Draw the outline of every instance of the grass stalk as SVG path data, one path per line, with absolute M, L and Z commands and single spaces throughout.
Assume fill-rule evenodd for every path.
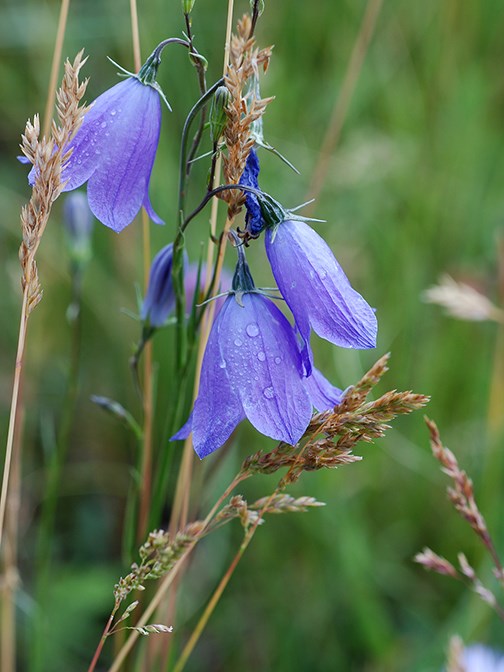
M 289 475 L 295 471 L 296 467 L 302 456 L 306 447 L 319 433 L 323 432 L 326 421 L 310 436 L 300 450 L 295 461 L 289 469 L 285 477 L 281 479 L 277 486 L 270 496 L 268 497 L 260 511 L 258 516 L 253 525 L 248 529 L 242 542 L 237 552 L 218 585 L 183 650 L 179 658 L 176 662 L 172 672 L 182 672 L 188 660 L 218 603 L 234 572 L 250 543 L 262 519 L 265 512 L 268 508 L 273 500 L 283 488 L 283 484 L 289 481 Z
M 21 466 L 21 443 L 20 432 L 18 427 L 23 408 L 21 390 L 24 357 L 29 313 L 30 293 L 33 289 L 28 281 L 24 283 L 13 387 L 10 411 L 8 432 L 0 498 L 0 551 L 3 551 L 2 557 L 5 582 L 5 588 L 2 598 L 1 651 L 1 669 L 5 672 L 14 672 L 16 667 L 15 591 L 17 572 L 18 514 L 20 498 Z M 56 94 L 57 78 L 66 28 L 70 0 L 62 0 L 54 49 L 45 111 L 43 133 L 47 138 L 49 134 Z M 6 516 L 7 520 L 8 534 L 7 544 L 2 545 Z M 38 244 L 32 252 L 34 258 Z M 13 478 L 9 488 L 11 473 Z
M 198 542 L 197 538 L 193 543 L 189 545 L 186 551 L 163 580 L 142 616 L 137 623 L 137 627 L 141 627 L 146 625 L 164 598 L 167 592 L 177 577 L 184 562 Z M 237 486 L 241 482 L 249 477 L 249 474 L 245 472 L 240 472 L 234 478 L 227 488 L 221 495 L 208 514 L 204 522 L 203 531 L 200 538 L 204 535 L 204 531 L 207 527 L 222 504 Z M 140 634 L 136 629 L 130 635 L 119 651 L 108 672 L 119 672 L 124 661 L 134 645 Z M 92 672 L 91 667 L 87 672 Z
M 57 32 L 53 54 L 52 64 L 46 104 L 44 116 L 43 135 L 48 136 L 52 117 L 52 112 L 54 108 L 58 77 L 59 68 L 61 63 L 62 51 L 66 29 L 70 0 L 62 0 L 60 10 Z
M 187 521 L 190 496 L 190 485 L 193 459 L 192 440 L 189 436 L 184 445 L 182 461 L 176 488 L 171 524 L 173 530 L 183 526 Z M 215 302 L 211 302 L 205 313 L 198 349 L 193 399 L 197 398 L 203 356 L 213 320 L 215 309 Z M 229 54 L 234 8 L 234 0 L 228 0 L 228 5 L 224 54 L 223 74 L 225 74 L 229 63 Z M 219 253 L 215 285 L 218 286 L 222 269 L 225 245 L 227 240 L 226 234 L 233 221 L 228 219 L 225 226 L 224 235 L 219 246 Z M 210 231 L 215 237 L 218 211 L 218 201 L 215 197 L 212 204 L 210 223 Z M 207 260 L 212 261 L 213 257 L 214 242 L 211 238 L 208 243 Z M 219 156 L 216 167 L 214 181 L 219 181 L 221 166 L 221 160 Z M 211 265 L 208 263 L 206 282 L 208 287 L 212 276 Z
M 332 115 L 324 137 L 309 189 L 309 198 L 318 199 L 326 179 L 329 168 L 331 157 L 338 142 L 356 86 L 376 25 L 381 8 L 383 0 L 368 0 L 365 12 L 351 54 L 340 90 L 339 95 L 335 102 Z M 313 206 L 308 209 L 312 210 Z
M 144 348 L 143 366 L 143 440 L 140 471 L 141 475 L 137 527 L 137 542 L 142 542 L 147 532 L 152 487 L 153 441 L 153 367 L 152 342 L 148 341 Z M 141 211 L 143 258 L 143 281 L 145 292 L 148 284 L 151 259 L 150 222 L 146 212 L 143 207 Z M 137 4 L 136 0 L 130 0 L 130 10 L 133 48 L 134 66 L 136 73 L 141 69 L 141 58 L 140 41 Z
M 27 306 L 28 302 L 28 288 L 25 287 L 21 312 L 14 378 L 10 412 L 7 442 L 1 492 L 0 497 L 0 549 L 2 545 L 9 481 L 13 452 L 14 438 L 22 371 L 26 338 L 28 318 Z

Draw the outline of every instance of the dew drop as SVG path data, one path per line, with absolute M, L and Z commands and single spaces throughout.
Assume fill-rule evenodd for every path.
M 227 365 L 225 360 L 223 360 L 219 362 L 219 366 L 221 369 L 225 369 Z
M 240 347 L 243 343 L 241 339 L 240 338 L 236 338 L 234 341 L 235 346 Z
M 273 388 L 272 386 L 264 388 L 263 393 L 264 397 L 268 399 L 272 399 L 275 395 Z
M 320 280 L 321 279 L 323 279 L 327 276 L 327 272 L 323 269 L 321 269 L 319 273 Z
M 107 122 L 103 121 L 101 124 L 101 128 L 106 128 L 107 124 Z
M 291 282 L 291 288 L 293 289 L 295 288 L 297 284 L 296 281 L 292 281 L 294 282 Z
M 117 115 L 116 114 L 116 110 L 114 109 L 110 111 L 110 115 L 113 116 Z
M 281 357 L 277 356 L 274 361 L 275 361 L 275 364 L 280 364 L 282 360 Z
M 251 323 L 246 327 L 246 331 L 249 337 L 254 337 L 258 336 L 259 332 L 259 329 L 257 324 L 255 323 Z
M 265 352 L 261 351 L 257 354 L 257 359 L 258 357 L 259 361 L 264 362 L 266 358 Z

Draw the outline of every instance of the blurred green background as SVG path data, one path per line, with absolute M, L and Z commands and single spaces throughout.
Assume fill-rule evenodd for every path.
M 457 322 L 421 301 L 420 294 L 444 272 L 471 283 L 499 303 L 498 243 L 504 214 L 504 7 L 501 0 L 480 2 L 387 0 L 384 4 L 314 216 L 327 220 L 316 228 L 328 241 L 353 284 L 377 310 L 379 335 L 377 351 L 346 351 L 315 340 L 315 363 L 342 389 L 355 382 L 383 352 L 392 352 L 390 370 L 378 391 L 409 389 L 433 396 L 427 412 L 439 424 L 443 439 L 473 478 L 478 500 L 499 548 L 504 554 L 502 391 L 491 383 L 504 354 L 495 324 Z M 427 573 L 411 561 L 426 544 L 452 560 L 463 550 L 491 588 L 496 588 L 484 550 L 445 499 L 445 478 L 432 457 L 421 412 L 401 419 L 377 445 L 359 447 L 364 461 L 333 472 L 306 474 L 290 493 L 312 495 L 328 504 L 324 509 L 268 519 L 247 551 L 189 663 L 189 670 L 299 670 L 432 671 L 441 669 L 451 634 L 504 648 L 503 626 L 487 607 L 452 580 Z M 26 362 L 20 557 L 21 584 L 18 596 L 20 670 L 29 669 L 32 623 L 38 620 L 46 641 L 43 669 L 58 672 L 86 668 L 112 605 L 112 586 L 131 561 L 121 554 L 125 501 L 134 476 L 135 443 L 127 431 L 89 401 L 91 393 L 110 396 L 141 417 L 127 364 L 140 328 L 123 310 L 136 311 L 136 289 L 142 278 L 141 225 L 137 221 L 119 236 L 96 222 L 93 257 L 84 279 L 82 368 L 78 401 L 58 504 L 50 586 L 45 604 L 36 603 L 34 589 L 37 567 L 35 541 L 47 467 L 64 396 L 70 352 L 70 329 L 65 315 L 70 299 L 70 280 L 59 199 L 37 257 L 45 297 L 30 319 Z M 299 178 L 271 155 L 262 154 L 261 186 L 291 208 L 310 196 L 309 184 L 366 6 L 362 0 L 321 0 L 309 3 L 268 0 L 256 33 L 260 46 L 276 45 L 270 69 L 263 80 L 262 94 L 276 96 L 265 117 L 265 136 L 301 170 Z M 15 161 L 25 119 L 44 109 L 59 8 L 59 2 L 4 0 L 0 7 L 0 204 L 0 287 L 0 428 L 5 445 L 21 296 L 17 252 L 20 240 L 19 209 L 29 197 L 25 168 Z M 118 80 L 106 56 L 133 70 L 129 2 L 116 0 L 82 0 L 71 3 L 63 54 L 72 57 L 82 47 L 90 57 L 83 74 L 90 77 L 88 102 Z M 174 112 L 163 111 L 162 135 L 151 184 L 151 201 L 168 225 L 152 228 L 153 252 L 174 238 L 178 153 L 181 124 L 197 96 L 197 83 L 182 49 L 165 50 L 159 78 Z M 242 530 L 236 523 L 202 542 L 181 591 L 176 647 L 189 632 L 240 542 Z M 200 508 L 204 514 L 248 453 L 275 445 L 243 422 L 232 449 L 207 459 L 197 473 L 203 485 Z M 193 23 L 197 47 L 209 60 L 208 83 L 220 77 L 227 5 L 224 0 L 196 0 Z M 178 394 L 172 385 L 173 334 L 168 329 L 155 338 L 158 385 L 156 447 L 172 454 L 174 469 L 180 447 L 163 441 L 163 419 Z M 180 4 L 149 0 L 138 4 L 143 57 L 160 41 L 184 30 Z M 258 286 L 272 284 L 261 240 L 250 247 L 249 260 Z M 257 476 L 241 489 L 249 501 L 271 492 L 276 479 Z M 205 213 L 192 228 L 188 251 L 195 260 L 208 229 Z M 207 167 L 198 164 L 190 196 L 196 204 Z M 248 2 L 236 2 L 236 17 L 248 9 Z M 490 394 L 498 412 L 489 424 Z M 108 644 L 101 669 L 112 655 Z

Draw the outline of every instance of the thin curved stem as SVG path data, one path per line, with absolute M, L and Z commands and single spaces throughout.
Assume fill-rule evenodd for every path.
M 62 51 L 70 2 L 70 0 L 62 0 L 58 24 L 57 33 L 53 55 L 50 79 L 48 90 L 47 100 L 44 115 L 43 135 L 47 137 L 50 130 L 52 118 L 52 112 L 55 102 L 58 74 L 61 61 Z
M 173 251 L 172 277 L 176 298 L 176 315 L 177 319 L 176 336 L 176 360 L 179 374 L 185 364 L 187 357 L 185 338 L 185 297 L 183 285 L 183 249 L 184 245 L 183 230 L 179 224 L 179 229 L 174 242 Z M 186 168 L 188 156 L 188 139 L 191 126 L 198 113 L 208 102 L 218 87 L 222 85 L 224 81 L 222 77 L 200 97 L 187 116 L 182 134 L 179 169 L 179 186 L 178 215 L 182 225 L 186 194 L 187 178 Z
M 381 8 L 383 0 L 368 0 L 366 8 L 357 37 L 355 41 L 338 97 L 335 103 L 332 116 L 320 149 L 318 162 L 314 169 L 309 191 L 309 196 L 316 200 L 321 193 L 329 168 L 331 156 L 339 140 L 340 136 L 353 95 L 377 21 Z
M 210 511 L 205 519 L 202 531 L 197 539 L 187 547 L 186 551 L 176 563 L 170 572 L 162 581 L 149 605 L 137 623 L 137 627 L 145 626 L 162 601 L 168 590 L 177 576 L 185 560 L 192 551 L 198 542 L 204 535 L 207 527 L 224 501 L 236 487 L 241 482 L 251 475 L 247 472 L 239 472 L 219 498 Z M 131 633 L 114 660 L 108 672 L 119 672 L 124 661 L 134 645 L 139 636 L 138 629 Z M 88 672 L 92 672 L 91 668 Z

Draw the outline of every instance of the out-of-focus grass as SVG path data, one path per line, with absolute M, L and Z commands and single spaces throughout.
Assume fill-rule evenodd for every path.
M 377 352 L 350 352 L 316 341 L 316 364 L 341 388 L 351 384 L 383 351 L 392 351 L 391 370 L 382 384 L 433 395 L 428 413 L 438 421 L 443 437 L 472 476 L 499 546 L 503 550 L 501 437 L 487 435 L 486 418 L 496 334 L 494 325 L 456 323 L 420 300 L 420 293 L 444 271 L 476 282 L 495 299 L 497 290 L 497 240 L 504 212 L 504 90 L 502 81 L 504 9 L 500 0 L 477 3 L 431 0 L 416 4 L 392 0 L 385 3 L 315 215 L 328 221 L 317 227 L 331 245 L 353 283 L 376 308 L 380 326 Z M 227 669 L 417 671 L 440 670 L 449 636 L 456 631 L 466 638 L 502 643 L 502 630 L 488 610 L 447 580 L 427 574 L 412 563 L 412 557 L 426 543 L 452 559 L 462 549 L 478 567 L 484 554 L 444 499 L 445 482 L 430 455 L 426 430 L 419 415 L 402 419 L 384 441 L 362 448 L 363 463 L 305 478 L 292 491 L 327 501 L 327 508 L 296 516 L 270 519 L 253 541 L 191 661 L 192 670 Z M 110 606 L 103 594 L 126 568 L 120 561 L 121 517 L 134 457 L 132 438 L 88 401 L 91 393 L 113 396 L 138 415 L 139 409 L 126 365 L 139 328 L 120 308 L 135 309 L 135 283 L 141 278 L 140 227 L 135 223 L 119 237 L 97 224 L 94 239 L 95 254 L 85 278 L 83 368 L 80 398 L 60 502 L 54 546 L 55 570 L 49 602 L 40 612 L 30 599 L 34 576 L 33 541 L 43 484 L 42 428 L 57 422 L 69 353 L 69 330 L 65 318 L 70 288 L 58 207 L 40 249 L 39 269 L 46 296 L 31 319 L 27 359 L 21 564 L 20 623 L 43 617 L 52 636 L 47 670 L 72 670 L 88 661 Z M 303 171 L 298 178 L 273 157 L 262 155 L 262 187 L 291 207 L 303 201 L 366 3 L 323 0 L 317 3 L 268 2 L 257 33 L 261 44 L 275 43 L 274 57 L 262 93 L 276 96 L 265 119 L 265 136 Z M 2 84 L 0 134 L 1 261 L 0 404 L 2 439 L 6 428 L 20 298 L 17 261 L 19 208 L 28 195 L 24 168 L 14 160 L 25 119 L 44 106 L 59 4 L 27 0 L 23 3 L 5 2 L 0 9 L 0 80 Z M 107 54 L 128 68 L 132 63 L 128 2 L 86 0 L 71 5 L 64 54 L 71 56 L 83 46 L 91 56 L 84 72 L 90 75 L 89 101 L 117 80 Z M 160 79 L 175 112 L 164 113 L 161 143 L 151 186 L 151 198 L 168 226 L 153 229 L 153 251 L 174 237 L 175 208 L 179 129 L 198 91 L 184 52 L 175 48 L 164 53 Z M 205 540 L 182 591 L 180 628 L 190 627 L 240 540 L 239 529 Z M 194 25 L 198 47 L 210 60 L 209 82 L 220 75 L 226 2 L 195 2 Z M 152 0 L 139 5 L 143 55 L 164 37 L 181 33 L 179 4 Z M 244 424 L 218 475 L 206 485 L 217 492 L 245 455 L 269 443 Z M 170 387 L 171 334 L 157 336 L 154 355 L 159 363 L 159 417 L 176 392 Z M 257 284 L 271 284 L 261 241 L 249 253 Z M 245 494 L 251 498 L 269 493 L 275 482 L 265 477 L 246 484 Z M 193 258 L 199 253 L 199 240 L 188 241 Z M 205 237 L 205 214 L 194 226 Z

